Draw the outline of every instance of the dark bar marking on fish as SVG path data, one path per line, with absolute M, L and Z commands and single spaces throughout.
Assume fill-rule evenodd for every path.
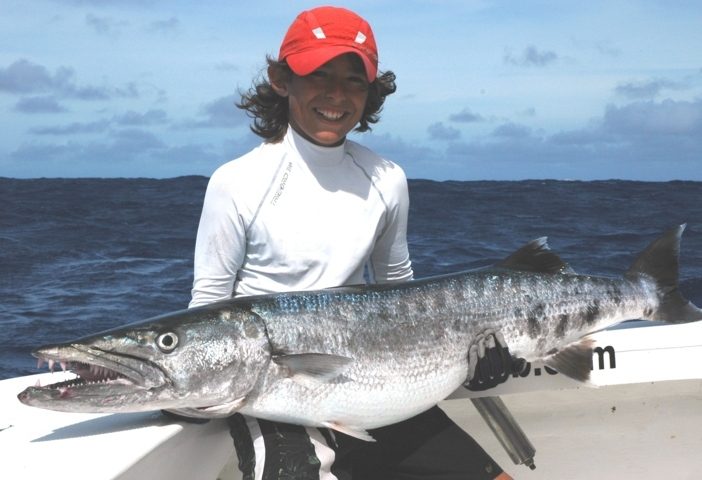
M 587 306 L 584 313 L 584 320 L 585 324 L 590 325 L 594 324 L 600 314 L 600 308 L 601 304 L 599 299 L 593 299 L 592 303 Z
M 570 318 L 568 314 L 560 314 L 558 323 L 556 327 L 555 333 L 557 338 L 563 338 L 566 333 Z
M 621 305 L 622 301 L 622 292 L 619 286 L 611 284 L 608 287 L 606 292 L 607 296 L 611 299 L 613 303 L 617 306 Z
M 535 339 L 541 336 L 542 329 L 541 322 L 544 317 L 545 305 L 542 303 L 537 303 L 531 310 L 528 316 L 527 321 L 527 333 L 530 338 Z

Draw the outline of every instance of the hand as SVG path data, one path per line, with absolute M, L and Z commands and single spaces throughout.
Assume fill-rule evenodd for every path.
M 472 391 L 482 391 L 496 386 L 504 382 L 514 373 L 521 373 L 527 366 L 526 360 L 512 356 L 501 333 L 489 329 L 479 335 L 470 347 L 468 352 L 469 372 L 464 387 Z

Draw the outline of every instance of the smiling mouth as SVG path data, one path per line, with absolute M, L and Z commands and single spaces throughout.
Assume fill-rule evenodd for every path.
M 341 120 L 347 116 L 347 112 L 342 112 L 325 109 L 315 108 L 314 111 L 325 120 L 335 122 Z

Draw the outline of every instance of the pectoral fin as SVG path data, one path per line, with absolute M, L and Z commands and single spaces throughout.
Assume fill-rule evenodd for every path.
M 169 409 L 167 411 L 183 416 L 193 418 L 225 418 L 231 415 L 240 409 L 246 402 L 246 398 L 242 397 L 223 404 L 198 408 L 191 408 Z
M 340 376 L 353 361 L 351 358 L 332 354 L 306 353 L 302 354 L 297 354 L 279 355 L 272 358 L 275 363 L 288 369 L 290 377 L 294 380 L 307 386 L 328 382 Z

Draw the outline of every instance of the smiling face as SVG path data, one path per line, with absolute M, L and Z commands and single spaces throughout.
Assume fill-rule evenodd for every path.
M 344 54 L 329 61 L 308 75 L 300 76 L 293 73 L 289 79 L 279 79 L 271 78 L 271 83 L 276 93 L 289 99 L 289 122 L 293 129 L 311 142 L 321 146 L 335 146 L 344 141 L 346 135 L 357 125 L 361 118 L 366 105 L 369 84 L 361 61 L 355 54 Z

